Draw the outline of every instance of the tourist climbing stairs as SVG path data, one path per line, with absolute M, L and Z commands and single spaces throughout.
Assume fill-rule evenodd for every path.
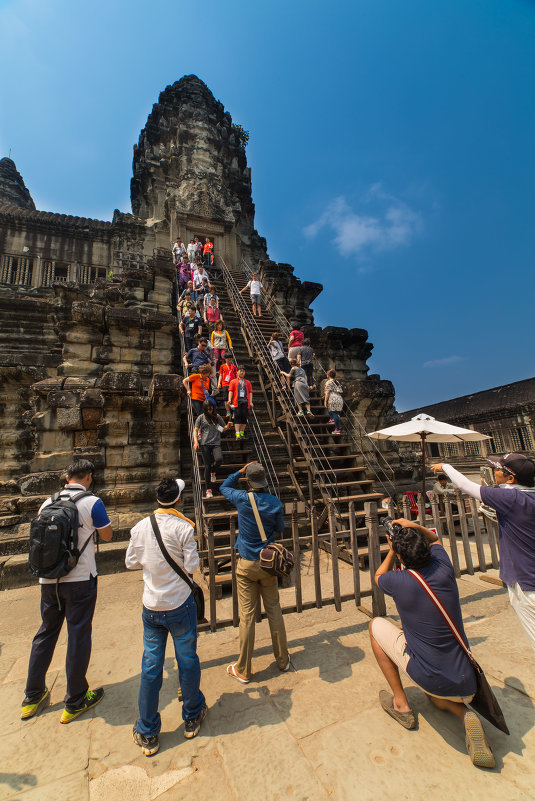
M 258 364 L 259 377 L 272 425 L 279 433 L 286 446 L 288 457 L 287 468 L 297 497 L 315 511 L 319 532 L 334 526 L 339 543 L 338 556 L 351 562 L 351 551 L 344 543 L 349 544 L 353 533 L 364 526 L 365 502 L 374 501 L 379 503 L 388 491 L 382 486 L 382 492 L 374 490 L 369 463 L 363 463 L 363 454 L 354 439 L 345 435 L 334 435 L 329 426 L 329 418 L 318 388 L 311 391 L 311 409 L 313 416 L 298 417 L 293 394 L 288 390 L 271 358 L 267 345 L 272 333 L 281 328 L 281 315 L 271 300 L 261 317 L 253 317 L 248 293 L 239 294 L 250 277 L 244 264 L 238 269 L 228 269 L 222 258 L 218 262 L 229 298 L 239 318 L 250 352 Z M 368 557 L 364 550 L 359 560 L 365 563 Z M 328 541 L 323 539 L 323 548 L 330 549 Z

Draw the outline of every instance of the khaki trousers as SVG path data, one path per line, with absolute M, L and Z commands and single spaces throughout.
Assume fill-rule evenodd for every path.
M 258 597 L 260 593 L 268 619 L 271 635 L 274 654 L 279 668 L 284 668 L 288 661 L 288 654 L 286 633 L 279 598 L 277 577 L 269 574 L 261 568 L 258 560 L 250 561 L 239 557 L 236 573 L 240 622 L 239 628 L 240 644 L 240 655 L 236 665 L 236 670 L 247 678 L 251 677 L 251 664 L 254 647 L 255 633 L 255 616 Z

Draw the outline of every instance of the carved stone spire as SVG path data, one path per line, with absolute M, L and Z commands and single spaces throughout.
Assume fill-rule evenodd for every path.
M 218 224 L 227 236 L 238 237 L 248 250 L 253 242 L 257 257 L 266 256 L 265 245 L 254 229 L 254 208 L 251 191 L 251 176 L 239 130 L 233 123 L 230 115 L 198 76 L 190 75 L 182 78 L 167 88 L 160 94 L 158 103 L 154 105 L 134 151 L 131 197 L 133 214 L 151 221 L 168 220 L 172 234 L 185 235 L 185 229 L 194 230 L 188 223 L 193 220 Z
M 0 159 L 0 205 L 10 205 L 28 209 L 35 210 L 35 205 L 29 191 L 26 187 L 23 179 L 18 171 L 14 162 L 8 157 Z

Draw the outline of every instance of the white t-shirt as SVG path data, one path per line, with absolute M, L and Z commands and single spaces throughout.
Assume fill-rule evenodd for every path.
M 251 296 L 256 295 L 261 295 L 261 291 L 263 287 L 260 281 L 256 280 L 257 281 L 251 280 L 247 283 L 247 287 L 250 288 L 250 292 Z
M 194 288 L 197 289 L 202 285 L 202 279 L 206 277 L 209 281 L 209 277 L 207 271 L 203 269 L 202 274 L 198 269 L 194 269 L 192 281 L 193 279 Z
M 111 524 L 102 500 L 94 495 L 90 495 L 80 499 L 77 503 L 79 525 L 78 532 L 78 546 L 81 550 L 87 539 L 91 537 L 81 556 L 77 565 L 65 576 L 59 579 L 60 583 L 68 583 L 78 581 L 86 581 L 97 574 L 95 555 L 95 539 L 92 535 L 97 530 L 104 528 Z M 60 493 L 61 498 L 87 491 L 83 485 L 75 483 L 69 483 Z M 40 584 L 56 583 L 56 579 L 39 578 Z M 51 503 L 53 499 L 49 498 L 41 505 L 39 512 Z
M 185 602 L 191 593 L 191 589 L 167 563 L 156 540 L 149 517 L 145 517 L 132 528 L 130 541 L 125 559 L 127 569 L 143 569 L 144 588 L 143 605 L 151 611 L 169 611 L 177 608 Z M 158 524 L 163 542 L 169 554 L 188 574 L 192 574 L 198 569 L 199 561 L 193 527 L 186 521 L 171 513 L 156 513 L 155 517 Z

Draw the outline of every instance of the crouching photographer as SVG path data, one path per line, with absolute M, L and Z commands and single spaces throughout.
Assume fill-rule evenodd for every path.
M 375 575 L 375 581 L 382 591 L 394 599 L 402 626 L 401 630 L 392 622 L 384 618 L 374 618 L 369 625 L 372 650 L 392 692 L 380 691 L 380 703 L 386 712 L 408 730 L 416 728 L 416 719 L 401 683 L 399 669 L 403 670 L 423 691 L 435 706 L 460 718 L 464 725 L 466 747 L 474 765 L 494 768 L 495 761 L 479 717 L 467 707 L 476 693 L 477 685 L 474 668 L 436 604 L 437 599 L 468 646 L 463 626 L 457 583 L 452 564 L 434 532 L 404 518 L 386 522 L 390 550 Z M 399 569 L 399 562 L 406 569 Z

